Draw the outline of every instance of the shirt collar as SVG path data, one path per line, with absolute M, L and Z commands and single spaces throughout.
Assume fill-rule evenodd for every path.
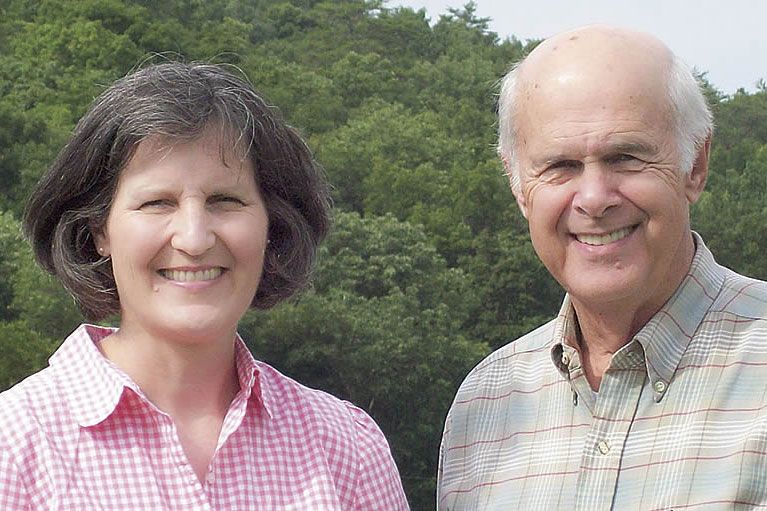
M 551 354 L 552 360 L 560 373 L 569 380 L 573 371 L 581 368 L 575 347 L 577 346 L 577 322 L 574 309 L 571 302 L 570 296 L 566 294 L 554 325 L 554 337 L 555 342 L 552 348 Z
M 723 268 L 717 264 L 711 253 L 697 233 L 692 232 L 696 246 L 696 252 L 687 275 L 668 301 L 632 339 L 639 343 L 644 353 L 647 371 L 655 393 L 655 398 L 658 402 L 669 385 L 684 352 L 722 287 L 725 276 Z M 554 340 L 551 353 L 552 360 L 560 373 L 569 379 L 571 372 L 580 370 L 580 365 L 572 360 L 579 360 L 575 348 L 577 344 L 575 311 L 568 295 L 566 295 L 555 323 Z
M 256 361 L 243 340 L 238 333 L 235 348 L 235 356 L 240 388 L 245 391 L 244 398 L 257 400 L 270 418 L 273 418 L 277 408 L 273 391 L 270 387 L 267 377 L 260 363 Z
M 123 372 L 102 355 L 98 347 L 98 343 L 117 329 L 85 324 L 77 328 L 64 342 L 49 360 L 51 368 L 68 401 L 70 409 L 77 423 L 83 427 L 89 427 L 104 422 L 115 410 L 127 388 L 146 399 L 136 384 Z M 238 334 L 235 347 L 235 359 L 241 391 L 245 400 L 256 399 L 264 407 L 267 414 L 272 418 L 275 405 L 273 396 L 258 365 L 242 339 Z
M 116 330 L 114 329 L 85 324 L 77 328 L 51 357 L 49 362 L 52 370 L 68 401 L 69 407 L 79 425 L 86 427 L 95 425 L 106 419 L 115 409 L 126 387 L 132 387 L 137 391 L 134 384 L 105 359 L 96 344 Z
M 670 299 L 666 303 L 635 336 L 645 352 L 648 374 L 654 386 L 657 400 L 669 385 L 679 363 L 691 340 L 720 291 L 724 282 L 725 274 L 723 268 L 716 263 L 711 252 L 697 233 L 693 233 L 696 245 L 696 252 L 687 275 Z

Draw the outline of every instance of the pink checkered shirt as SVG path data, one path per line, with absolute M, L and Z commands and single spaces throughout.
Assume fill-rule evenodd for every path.
M 360 409 L 325 393 L 302 386 L 267 365 L 254 360 L 242 341 L 237 341 L 236 359 L 241 389 L 228 410 L 206 480 L 201 484 L 186 458 L 171 418 L 156 408 L 129 377 L 101 355 L 95 344 L 113 331 L 108 329 L 84 324 L 73 333 L 50 359 L 50 366 L 0 395 L 0 510 L 302 510 L 407 510 L 408 506 L 388 444 L 373 420 Z

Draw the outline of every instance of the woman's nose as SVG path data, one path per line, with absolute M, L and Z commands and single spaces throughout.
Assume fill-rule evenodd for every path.
M 180 206 L 174 214 L 172 230 L 171 246 L 175 249 L 186 253 L 192 256 L 198 256 L 203 254 L 215 245 L 215 234 L 213 230 L 210 216 L 205 206 L 191 203 L 187 203 Z

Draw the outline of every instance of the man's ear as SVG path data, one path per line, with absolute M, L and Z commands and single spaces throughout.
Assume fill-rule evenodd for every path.
M 686 177 L 685 188 L 685 194 L 689 204 L 693 204 L 697 201 L 704 189 L 708 173 L 708 166 L 711 142 L 711 137 L 709 136 L 699 150 L 692 168 Z
M 527 213 L 528 209 L 526 199 L 522 191 L 521 182 L 518 175 L 514 174 L 507 158 L 502 155 L 502 159 L 505 173 L 508 179 L 512 193 L 523 216 L 527 219 L 528 215 Z
M 515 185 L 517 186 L 512 186 L 512 192 L 516 200 L 518 206 L 523 216 L 527 219 L 528 217 L 528 205 L 525 197 L 522 191 L 520 182 Z

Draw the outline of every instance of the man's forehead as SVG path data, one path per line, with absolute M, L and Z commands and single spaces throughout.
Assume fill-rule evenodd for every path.
M 661 56 L 670 52 L 663 42 L 651 34 L 624 28 L 604 25 L 591 25 L 560 33 L 546 39 L 532 51 L 526 60 L 532 62 L 538 59 L 544 59 L 554 56 L 564 54 L 568 55 L 574 52 L 587 52 L 596 57 L 601 57 L 607 55 L 645 54 L 653 56 Z
M 567 85 L 574 81 L 590 77 L 598 78 L 595 82 L 606 86 L 649 86 L 653 88 L 659 82 L 665 82 L 666 72 L 671 61 L 671 54 L 664 44 L 651 35 L 620 28 L 603 26 L 591 26 L 559 34 L 546 40 L 533 50 L 520 67 L 520 87 L 529 95 L 549 85 Z
M 544 125 L 554 123 L 581 123 L 620 122 L 627 119 L 650 124 L 669 121 L 671 115 L 667 84 L 672 55 L 659 41 L 647 35 L 618 29 L 595 27 L 577 31 L 558 35 L 542 43 L 523 63 L 517 87 L 517 108 L 518 122 L 537 131 Z

